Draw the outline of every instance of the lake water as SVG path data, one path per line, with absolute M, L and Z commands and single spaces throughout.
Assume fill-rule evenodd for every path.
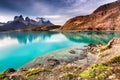
M 27 63 L 31 61 L 39 56 L 41 56 L 53 51 L 73 46 L 80 46 L 82 47 L 89 44 L 104 44 L 109 43 L 107 42 L 113 38 L 120 38 L 120 32 L 79 32 L 81 33 L 75 32 L 65 32 L 61 33 L 57 32 L 1 32 L 0 35 L 0 72 L 1 72 L 9 68 L 13 68 L 17 69 L 21 67 Z

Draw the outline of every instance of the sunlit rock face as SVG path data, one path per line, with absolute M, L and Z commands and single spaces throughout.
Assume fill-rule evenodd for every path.
M 120 0 L 118 0 L 118 1 L 107 4 L 101 6 L 92 13 L 92 14 L 84 16 L 78 16 L 71 19 L 66 22 L 60 29 L 63 30 L 99 30 L 97 31 L 102 30 L 120 30 Z

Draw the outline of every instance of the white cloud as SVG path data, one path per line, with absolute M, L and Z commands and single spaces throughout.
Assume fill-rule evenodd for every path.
M 56 4 L 52 4 L 55 2 L 47 3 L 42 2 L 42 0 L 41 1 L 41 2 L 38 0 L 39 1 L 31 0 L 30 0 L 31 6 L 28 6 L 28 9 L 26 11 L 27 13 L 24 15 L 31 17 L 35 19 L 35 17 L 44 17 L 48 19 L 55 24 L 59 24 L 63 25 L 67 20 L 73 17 L 82 15 L 86 15 L 91 13 L 101 5 L 115 1 L 117 0 L 62 0 L 65 4 L 62 6 L 57 6 L 57 4 L 60 4 L 56 2 Z M 0 13 L 1 17 L 0 15 L 0 22 L 4 22 L 4 21 L 6 22 L 8 20 L 12 20 L 16 13 L 14 13 L 14 16 L 10 17 L 12 16 L 8 14 L 4 14 L 4 15 Z M 28 13 L 28 16 L 27 14 Z
M 57 19 L 62 17 L 59 15 L 45 15 L 42 17 L 52 19 Z

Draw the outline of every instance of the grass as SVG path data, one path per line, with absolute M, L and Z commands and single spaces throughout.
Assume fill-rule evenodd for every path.
M 45 68 L 41 68 L 39 69 L 38 68 L 28 71 L 25 75 L 27 76 L 25 77 L 31 78 L 37 76 L 39 73 L 44 72 L 51 72 L 51 70 Z
M 73 73 L 66 73 L 65 72 L 64 77 L 78 77 L 78 75 Z
M 109 49 L 110 49 L 110 45 L 106 45 L 106 46 L 100 49 L 99 52 L 101 53 Z
M 80 66 L 75 69 L 74 68 L 74 72 L 75 72 L 79 71 L 83 68 Z
M 101 59 L 102 58 L 109 55 L 109 53 L 103 53 L 105 54 L 101 53 L 98 55 Z
M 2 80 L 6 78 L 5 72 L 4 72 L 0 74 L 0 80 Z
M 91 68 L 82 72 L 81 74 L 80 72 L 80 77 L 87 78 L 94 78 L 99 79 L 103 79 L 107 76 L 103 73 L 106 71 L 110 70 L 110 67 L 102 64 L 93 64 Z
M 116 63 L 120 64 L 120 56 L 116 56 L 109 61 L 106 62 L 110 64 Z

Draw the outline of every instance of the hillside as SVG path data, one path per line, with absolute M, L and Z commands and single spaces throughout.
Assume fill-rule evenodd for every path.
M 92 13 L 92 14 L 84 16 L 78 16 L 71 19 L 66 22 L 60 29 L 61 30 L 120 30 L 120 0 L 118 0 L 118 1 L 106 4 L 101 6 Z

